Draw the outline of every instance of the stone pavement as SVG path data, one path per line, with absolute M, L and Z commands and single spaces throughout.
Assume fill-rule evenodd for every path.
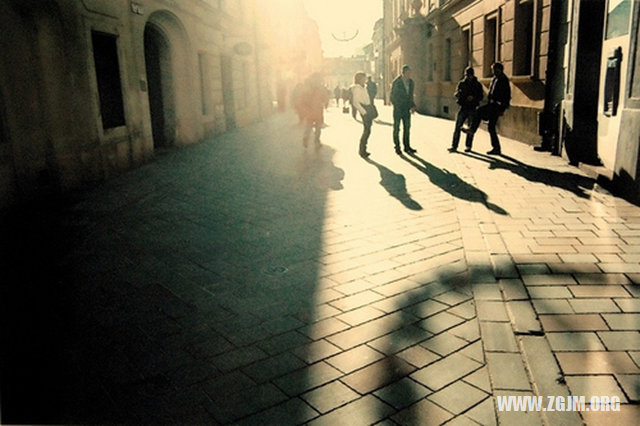
M 638 424 L 640 383 L 640 208 L 606 193 L 566 161 L 503 138 L 503 157 L 482 155 L 490 147 L 486 132 L 478 132 L 473 153 L 448 153 L 453 122 L 414 115 L 412 133 L 416 156 L 393 154 L 389 108 L 383 107 L 371 135 L 368 161 L 356 156 L 361 125 L 333 106 L 327 111 L 322 149 L 302 148 L 301 131 L 292 115 L 278 115 L 195 146 L 159 154 L 157 160 L 94 189 L 8 213 L 3 225 L 2 336 L 2 422 L 7 423 L 72 423 L 339 424 L 582 424 Z M 620 396 L 621 412 L 498 412 L 496 395 L 569 396 Z

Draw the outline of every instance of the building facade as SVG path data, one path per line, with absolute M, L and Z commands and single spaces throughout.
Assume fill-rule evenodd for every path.
M 612 183 L 617 191 L 637 201 L 640 197 L 640 43 L 639 38 L 640 2 L 636 0 L 621 0 L 597 1 L 573 0 L 556 2 L 554 19 L 559 22 L 555 66 L 552 70 L 556 88 L 550 101 L 558 104 L 557 146 L 560 152 L 567 156 L 572 164 L 583 164 Z
M 0 25 L 3 29 L 0 43 L 0 206 L 7 206 L 19 200 L 70 189 L 105 179 L 151 159 L 157 149 L 191 144 L 234 127 L 245 125 L 272 111 L 275 98 L 275 83 L 287 69 L 279 61 L 275 47 L 281 41 L 256 0 L 198 0 L 188 1 L 162 0 L 41 0 L 35 1 L 7 0 L 0 2 Z
M 386 0 L 385 11 L 390 11 L 387 28 L 393 28 L 394 34 L 387 55 L 390 80 L 399 74 L 399 67 L 405 62 L 413 68 L 413 77 L 416 82 L 416 101 L 419 111 L 424 114 L 453 119 L 457 111 L 454 95 L 457 82 L 461 79 L 465 68 L 471 66 L 487 90 L 491 80 L 491 64 L 498 61 L 503 63 L 512 84 L 512 98 L 511 107 L 500 120 L 500 132 L 507 136 L 531 143 L 538 143 L 538 114 L 543 110 L 544 102 L 548 42 L 550 2 L 543 0 L 442 0 L 420 1 Z

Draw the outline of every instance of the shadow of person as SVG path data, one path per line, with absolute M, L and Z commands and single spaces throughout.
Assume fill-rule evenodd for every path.
M 335 166 L 332 159 L 336 151 L 326 145 L 321 145 L 321 147 L 317 147 L 311 152 L 304 151 L 297 161 L 296 174 L 297 183 L 319 189 L 330 189 L 336 191 L 343 189 L 342 181 L 345 175 L 344 170 Z
M 454 173 L 436 167 L 415 154 L 411 154 L 408 156 L 401 156 L 401 158 L 428 176 L 431 182 L 453 196 L 460 199 L 475 202 L 483 203 L 489 210 L 502 215 L 508 215 L 508 212 L 499 206 L 488 201 L 488 197 L 486 193 L 464 181 Z
M 489 163 L 489 169 L 502 169 L 507 170 L 532 182 L 537 182 L 563 189 L 572 193 L 581 198 L 589 199 L 590 195 L 585 192 L 585 190 L 591 190 L 594 186 L 594 180 L 590 178 L 573 173 L 567 172 L 560 172 L 529 165 L 509 156 L 501 155 L 501 159 L 497 157 L 471 152 L 473 153 L 462 153 L 463 155 Z M 508 160 L 503 162 L 502 158 Z
M 401 174 L 396 173 L 384 166 L 367 157 L 366 161 L 378 168 L 381 178 L 380 185 L 387 191 L 389 195 L 397 199 L 406 207 L 411 210 L 422 210 L 422 206 L 418 202 L 414 200 L 408 192 L 406 186 L 406 178 Z

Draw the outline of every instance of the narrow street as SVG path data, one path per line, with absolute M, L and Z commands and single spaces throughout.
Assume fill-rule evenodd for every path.
M 321 148 L 302 147 L 302 132 L 293 113 L 280 114 L 193 146 L 159 153 L 156 160 L 91 190 L 70 194 L 65 200 L 36 205 L 12 213 L 3 228 L 5 273 L 1 289 L 3 323 L 12 326 L 2 332 L 3 419 L 10 423 L 155 423 L 363 425 L 368 424 L 432 425 L 441 424 L 635 424 L 640 416 L 640 208 L 607 193 L 565 159 L 535 152 L 528 146 L 502 137 L 503 156 L 484 155 L 490 148 L 488 133 L 479 130 L 472 153 L 448 153 L 454 122 L 414 114 L 411 139 L 417 154 L 397 156 L 393 150 L 391 109 L 379 105 L 381 115 L 373 127 L 366 160 L 356 155 L 362 126 L 333 105 L 326 111 Z M 621 411 L 498 411 L 496 396 L 538 396 L 569 396 L 617 396 Z

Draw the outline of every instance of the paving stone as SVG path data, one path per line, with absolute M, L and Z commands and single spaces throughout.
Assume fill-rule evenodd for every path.
M 302 424 L 318 416 L 317 412 L 303 401 L 297 398 L 293 398 L 281 404 L 243 419 L 233 424 L 249 426 L 260 424 L 262 425 L 277 424 Z
M 640 399 L 640 375 L 636 374 L 632 375 L 622 374 L 617 374 L 615 377 L 628 398 L 628 400 L 637 403 Z M 603 395 L 614 395 L 612 394 L 600 394 Z M 621 401 L 625 401 L 624 400 L 621 396 Z
M 469 374 L 482 366 L 480 363 L 464 356 L 458 352 L 444 358 L 417 371 L 411 375 L 413 379 L 433 390 L 437 390 Z
M 334 381 L 302 395 L 301 396 L 307 403 L 316 409 L 319 413 L 325 413 L 359 398 L 361 396 L 349 388 L 339 381 Z
M 606 350 L 595 332 L 554 332 L 552 333 L 547 333 L 546 336 L 552 349 L 555 351 L 593 351 Z
M 243 372 L 257 383 L 263 383 L 272 379 L 289 373 L 304 367 L 305 363 L 291 353 L 284 353 L 279 355 L 262 360 L 242 369 Z
M 414 325 L 409 325 L 386 335 L 375 340 L 368 342 L 367 345 L 387 355 L 394 354 L 419 343 L 431 336 L 431 333 L 425 331 L 421 328 Z
M 461 381 L 458 381 L 428 396 L 428 399 L 449 411 L 455 414 L 459 414 L 465 411 L 469 408 L 475 405 L 487 397 L 487 393 L 480 390 Z
M 573 275 L 579 284 L 586 285 L 614 285 L 616 284 L 621 285 L 630 283 L 629 279 L 623 274 L 615 273 L 605 273 L 595 274 L 581 273 L 577 273 Z
M 603 375 L 601 376 L 567 376 L 566 381 L 572 395 L 577 396 L 584 396 L 586 401 L 590 401 L 592 396 L 617 396 L 623 404 L 628 402 L 626 397 L 618 385 L 614 377 L 610 375 Z
M 341 352 L 341 349 L 324 340 L 319 340 L 312 343 L 302 346 L 297 347 L 294 352 L 299 358 L 310 364 L 314 363 Z
M 382 353 L 378 352 L 366 345 L 362 345 L 346 351 L 327 359 L 326 362 L 346 374 L 350 373 L 356 370 L 364 367 L 375 362 L 384 357 Z
M 388 384 L 399 380 L 414 371 L 415 367 L 409 364 L 397 356 L 388 356 L 364 368 L 349 374 L 340 380 L 361 394 L 365 394 L 382 387 Z
M 507 390 L 530 390 L 531 386 L 528 379 L 520 353 L 508 353 L 488 352 L 485 355 L 492 384 L 494 389 Z
M 292 331 L 267 339 L 258 343 L 257 346 L 268 354 L 273 355 L 310 343 L 310 339 L 306 336 L 296 331 Z
M 468 383 L 485 392 L 488 394 L 492 393 L 491 383 L 488 372 L 487 368 L 484 367 L 469 375 L 464 378 L 464 382 Z
M 358 309 L 337 316 L 336 319 L 337 319 L 352 326 L 358 325 L 384 315 L 384 312 L 374 308 L 367 306 L 365 306 Z
M 539 318 L 546 332 L 561 331 L 588 331 L 607 330 L 609 329 L 605 323 L 599 315 L 591 314 L 577 314 L 573 315 L 565 314 L 561 314 L 557 315 L 540 315 Z
M 503 411 L 496 409 L 498 424 L 510 425 L 535 426 L 543 425 L 544 423 L 541 417 L 541 413 L 534 411 Z M 494 394 L 494 398 L 500 396 L 505 397 L 509 396 L 522 397 L 530 397 L 534 395 L 531 392 L 510 390 L 508 391 L 496 391 Z
M 551 270 L 553 274 L 569 274 L 584 273 L 584 274 L 601 273 L 602 272 L 596 263 L 553 263 L 548 265 Z
M 580 298 L 605 298 L 626 297 L 630 297 L 623 287 L 619 286 L 597 285 L 582 285 L 580 286 L 569 286 L 568 288 L 575 297 Z
M 367 395 L 359 399 L 351 402 L 340 408 L 315 419 L 308 424 L 311 426 L 317 426 L 324 425 L 331 426 L 342 425 L 346 426 L 359 425 L 367 426 L 376 423 L 390 414 L 394 411 L 392 407 L 384 403 L 372 395 Z
M 565 374 L 576 374 L 580 375 L 591 374 L 606 374 L 619 373 L 640 374 L 640 369 L 633 362 L 627 353 L 623 352 L 598 352 L 591 351 L 587 352 L 564 352 L 555 354 Z
M 447 355 L 467 345 L 469 343 L 465 340 L 457 337 L 449 332 L 445 332 L 420 343 L 420 345 L 429 350 L 443 356 Z
M 606 349 L 610 351 L 631 350 L 640 350 L 640 331 L 603 331 L 597 333 L 600 338 L 604 343 Z
M 374 392 L 377 397 L 395 408 L 400 410 L 422 399 L 431 393 L 427 388 L 414 381 L 407 377 L 405 377 L 396 382 L 382 388 Z
M 498 283 L 501 290 L 506 301 L 513 300 L 528 300 L 529 296 L 521 280 L 517 279 L 501 279 Z
M 485 351 L 502 352 L 518 352 L 518 348 L 514 334 L 510 323 L 485 322 L 481 322 L 480 327 L 482 339 Z
M 274 380 L 273 382 L 289 396 L 297 396 L 308 390 L 315 388 L 332 381 L 342 376 L 341 372 L 322 361 Z
M 396 312 L 357 326 L 326 338 L 329 342 L 343 349 L 348 349 L 375 339 L 381 336 L 389 333 L 403 326 L 405 322 L 405 318 L 402 313 Z
M 476 302 L 476 306 L 478 318 L 481 321 L 495 321 L 508 322 L 509 320 L 504 304 L 504 303 L 497 301 L 486 301 L 480 300 Z
M 443 424 L 453 417 L 453 415 L 447 411 L 441 408 L 427 399 L 424 399 L 390 417 L 398 424 L 403 425 L 438 425 Z
M 619 412 L 592 411 L 581 413 L 586 424 L 596 426 L 603 426 L 610 425 L 613 418 L 618 425 L 632 425 L 637 424 L 637 421 L 640 416 L 640 405 L 630 405 L 621 405 Z
M 250 393 L 243 392 L 232 394 L 219 394 L 212 396 L 212 400 L 204 403 L 206 410 L 214 417 L 217 422 L 223 423 L 227 423 L 255 413 L 285 401 L 288 397 L 272 384 L 269 383 L 252 388 Z
M 619 308 L 615 305 L 611 299 L 572 299 L 574 300 L 569 300 L 569 302 L 576 313 L 599 313 L 616 312 L 620 312 Z
M 419 318 L 425 318 L 433 315 L 439 312 L 446 310 L 449 306 L 443 303 L 433 300 L 427 300 L 427 301 L 417 304 L 407 309 L 414 315 Z
M 635 313 L 640 312 L 640 299 L 622 298 L 615 298 L 614 301 L 618 307 L 623 311 L 621 312 L 630 313 Z
M 475 318 L 476 314 L 475 307 L 473 300 L 471 300 L 464 303 L 454 306 L 446 311 L 458 316 L 468 320 L 474 318 Z
M 619 314 L 603 314 L 602 316 L 611 329 L 612 330 L 638 330 L 640 322 L 640 314 L 632 313 L 621 313 Z
M 372 291 L 367 290 L 360 293 L 355 294 L 351 296 L 331 301 L 330 304 L 334 307 L 344 312 L 348 311 L 367 305 L 371 303 L 379 300 L 384 297 Z
M 482 425 L 489 426 L 493 426 L 497 425 L 497 416 L 492 398 L 487 398 L 479 404 L 471 409 L 464 414 L 468 417 L 474 421 Z
M 421 368 L 441 358 L 441 356 L 424 348 L 420 345 L 416 345 L 409 348 L 397 354 L 398 357 L 419 368 Z
M 575 279 L 571 275 L 567 274 L 542 274 L 540 275 L 526 275 L 522 276 L 523 283 L 529 288 L 529 286 L 541 286 L 560 285 L 569 285 L 576 284 Z
M 327 319 L 317 322 L 300 329 L 299 331 L 304 334 L 308 337 L 313 340 L 317 340 L 344 330 L 350 327 L 349 325 L 335 318 L 327 318 Z
M 565 299 L 572 298 L 572 295 L 566 287 L 560 286 L 533 286 L 528 288 L 529 293 L 532 299 Z
M 424 320 L 419 323 L 421 327 L 430 332 L 436 334 L 453 327 L 465 321 L 464 319 L 452 314 L 445 312 L 441 312 Z

